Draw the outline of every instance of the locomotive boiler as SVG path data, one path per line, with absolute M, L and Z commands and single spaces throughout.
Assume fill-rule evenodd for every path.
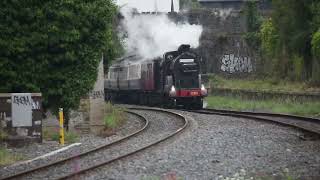
M 173 108 L 179 106 L 183 106 L 187 108 L 200 109 L 203 105 L 203 98 L 207 95 L 207 91 L 201 81 L 201 71 L 200 67 L 201 59 L 196 53 L 191 50 L 189 45 L 181 45 L 177 51 L 166 52 L 161 58 L 150 60 L 142 60 L 137 56 L 134 55 L 125 57 L 118 60 L 108 68 L 108 74 L 105 80 L 105 90 L 106 100 L 111 101 L 119 101 L 127 103 L 132 103 L 146 105 L 153 105 L 169 107 Z

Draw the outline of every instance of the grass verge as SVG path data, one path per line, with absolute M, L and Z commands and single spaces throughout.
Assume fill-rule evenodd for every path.
M 301 93 L 310 92 L 320 92 L 320 87 L 317 87 L 311 86 L 306 82 L 292 82 L 284 80 L 264 79 L 249 79 L 251 78 L 243 79 L 230 79 L 215 75 L 211 75 L 209 78 L 211 88 L 216 88 L 237 89 L 247 90 L 266 91 L 274 91 L 295 92 Z
M 11 153 L 6 149 L 2 147 L 0 147 L 0 166 L 4 166 L 12 164 L 17 161 L 22 160 L 23 160 L 23 156 Z
M 240 98 L 228 97 L 214 96 L 210 96 L 206 98 L 208 104 L 208 108 L 226 109 L 237 110 L 260 111 L 264 111 L 276 113 L 281 113 L 313 117 L 320 116 L 320 102 L 307 102 L 301 103 L 290 100 L 248 100 Z
M 54 141 L 58 141 L 59 143 L 59 139 L 60 135 L 59 132 L 59 128 L 43 128 L 43 139 L 45 140 Z M 78 138 L 78 136 L 77 134 L 73 132 L 69 132 L 65 131 L 64 133 L 65 137 L 65 142 L 70 144 L 73 143 L 77 142 Z
M 0 142 L 4 140 L 8 137 L 8 135 L 5 131 L 1 129 L 1 126 L 0 128 Z
M 105 137 L 110 136 L 116 134 L 116 129 L 121 126 L 125 122 L 127 118 L 123 108 L 113 106 L 109 101 L 105 106 L 104 126 L 104 128 L 100 134 L 101 136 Z

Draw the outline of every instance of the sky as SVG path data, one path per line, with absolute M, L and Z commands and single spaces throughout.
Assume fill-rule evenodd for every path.
M 155 12 L 156 6 L 158 10 L 158 12 L 170 12 L 171 10 L 171 0 L 116 0 L 117 5 L 121 6 L 125 5 L 134 8 L 138 8 L 136 9 L 140 12 Z M 176 12 L 179 11 L 179 0 L 173 0 L 174 4 L 174 9 Z

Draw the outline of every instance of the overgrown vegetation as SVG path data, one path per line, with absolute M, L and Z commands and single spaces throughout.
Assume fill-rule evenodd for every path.
M 180 0 L 180 9 L 192 9 L 199 8 L 200 6 L 199 2 L 197 1 L 199 0 Z
M 311 86 L 306 82 L 292 82 L 285 80 L 278 80 L 273 78 L 255 79 L 251 78 L 245 79 L 230 79 L 219 76 L 211 76 L 210 79 L 210 84 L 211 88 L 215 88 L 236 89 L 246 90 L 267 91 L 274 91 L 295 92 L 303 93 L 308 92 L 320 92 L 320 88 Z
M 126 116 L 124 112 L 124 109 L 118 107 L 114 107 L 109 101 L 106 105 L 105 112 L 105 116 L 104 120 L 105 126 L 107 129 L 114 129 L 118 127 L 123 123 L 125 122 L 126 118 Z
M 256 1 L 247 1 L 246 4 L 245 9 L 245 13 L 247 25 L 247 31 L 244 36 L 244 38 L 248 43 L 249 46 L 257 51 L 259 50 L 260 44 L 259 29 L 261 25 L 262 21 L 262 17 L 259 14 Z
M 320 102 L 296 102 L 289 99 L 285 100 L 276 99 L 272 100 L 249 100 L 240 98 L 230 97 L 210 96 L 206 98 L 209 108 L 226 109 L 238 110 L 257 111 L 267 111 L 277 113 L 283 113 L 296 115 L 307 116 L 320 116 Z
M 274 78 L 278 80 L 280 79 L 284 79 L 292 81 L 307 81 L 314 85 L 320 85 L 320 58 L 318 55 L 318 50 L 320 46 L 319 34 L 320 28 L 320 12 L 319 14 L 320 2 L 317 0 L 307 0 L 303 1 L 297 0 L 290 0 L 286 1 L 278 0 L 272 0 L 272 6 L 273 8 L 271 17 L 261 21 L 261 17 L 257 12 L 257 2 L 252 1 L 248 1 L 246 7 L 246 12 L 248 31 L 245 36 L 248 43 L 251 47 L 255 47 L 258 53 L 262 53 L 262 58 L 260 62 L 258 62 L 260 68 L 258 71 L 260 75 Z
M 59 132 L 59 128 L 54 128 L 56 129 L 50 128 L 43 128 L 43 138 L 44 140 L 55 141 L 59 142 L 60 135 Z M 65 142 L 70 144 L 73 143 L 77 142 L 78 138 L 79 138 L 78 134 L 75 133 L 70 131 L 64 131 L 65 141 Z
M 0 120 L 0 143 L 7 138 L 8 134 L 7 134 L 2 126 L 2 122 Z
M 0 126 L 0 142 L 1 142 L 7 138 L 8 134 L 2 129 L 1 128 Z
M 111 0 L 94 0 L 90 1 L 74 0 L 36 1 L 38 0 L 19 1 L 1 0 L 0 6 L 0 92 L 41 92 L 44 100 L 45 107 L 53 109 L 55 113 L 58 107 L 63 107 L 66 112 L 66 118 L 70 109 L 78 107 L 79 99 L 90 91 L 93 86 L 97 76 L 97 67 L 103 53 L 106 61 L 111 61 L 117 54 L 118 49 L 115 49 L 119 44 L 113 28 L 115 16 L 117 12 L 116 7 Z
M 6 148 L 0 147 L 0 167 L 3 166 L 12 164 L 17 161 L 22 160 L 23 160 L 23 157 L 20 155 L 14 154 L 9 152 Z

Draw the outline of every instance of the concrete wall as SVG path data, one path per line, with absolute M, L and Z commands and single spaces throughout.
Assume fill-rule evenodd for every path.
M 246 19 L 242 13 L 238 11 L 230 11 L 211 9 L 203 9 L 199 10 L 193 10 L 181 16 L 187 16 L 187 18 L 190 23 L 203 25 L 204 30 L 200 39 L 200 45 L 197 50 L 203 58 L 204 61 L 203 72 L 210 73 L 221 74 L 227 76 L 232 76 L 236 77 L 249 75 L 255 72 L 256 66 L 256 61 L 259 57 L 255 51 L 250 48 L 244 39 L 243 36 L 246 31 Z
M 104 74 L 103 63 L 103 59 L 101 59 L 98 69 L 98 73 L 97 80 L 92 91 L 91 91 L 89 95 L 90 111 L 89 115 L 90 119 L 90 131 L 93 133 L 98 135 L 103 129 L 104 127 L 104 117 L 105 103 L 104 98 L 105 100 L 104 93 Z
M 135 8 L 141 13 L 142 12 L 164 12 L 166 13 L 171 11 L 171 0 L 117 0 L 116 3 L 117 5 L 122 6 L 126 6 L 130 7 Z M 178 12 L 179 10 L 179 0 L 173 0 L 174 8 L 175 12 Z
M 242 10 L 248 0 L 198 0 L 199 4 L 204 8 L 217 9 L 230 9 L 230 8 L 234 10 Z M 272 9 L 271 8 L 271 1 L 269 0 L 255 0 L 259 3 L 258 4 L 259 9 L 263 11 Z

